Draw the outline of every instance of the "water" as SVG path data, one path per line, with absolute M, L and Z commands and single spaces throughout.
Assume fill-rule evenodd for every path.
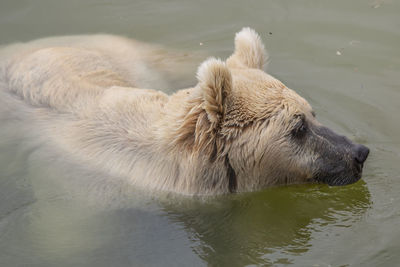
M 104 32 L 123 35 L 179 50 L 224 58 L 232 52 L 234 34 L 244 26 L 251 26 L 260 33 L 271 55 L 269 71 L 312 103 L 320 121 L 357 142 L 367 145 L 371 150 L 362 181 L 346 187 L 329 187 L 325 185 L 307 185 L 272 188 L 259 192 L 205 199 L 194 199 L 171 195 L 150 196 L 118 181 L 112 183 L 100 174 L 72 164 L 61 154 L 52 154 L 45 139 L 33 144 L 21 136 L 21 129 L 29 130 L 26 125 L 21 125 L 9 114 L 1 114 L 0 143 L 0 266 L 205 266 L 283 265 L 310 266 L 397 266 L 400 261 L 400 177 L 399 173 L 400 147 L 400 77 L 400 3 L 393 0 L 377 0 L 331 1 L 325 0 L 273 1 L 142 1 L 112 0 L 56 1 L 51 0 L 23 1 L 3 0 L 0 4 L 0 44 L 29 40 L 47 36 Z M 184 83 L 193 84 L 197 60 L 188 70 L 192 74 L 185 77 Z

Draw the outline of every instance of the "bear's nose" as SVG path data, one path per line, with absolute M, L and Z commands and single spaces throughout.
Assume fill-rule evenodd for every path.
M 355 146 L 354 153 L 354 159 L 355 159 L 357 163 L 361 164 L 364 163 L 368 156 L 369 152 L 369 148 L 363 145 L 358 144 Z

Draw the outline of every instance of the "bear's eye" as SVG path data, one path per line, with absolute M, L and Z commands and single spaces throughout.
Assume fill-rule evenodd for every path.
M 307 126 L 304 119 L 301 119 L 296 125 L 292 131 L 292 136 L 297 137 L 295 138 L 300 138 L 304 136 L 307 131 Z

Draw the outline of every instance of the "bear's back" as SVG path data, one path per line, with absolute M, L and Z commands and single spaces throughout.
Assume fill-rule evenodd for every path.
M 128 87 L 132 85 L 118 73 L 110 60 L 99 52 L 82 48 L 66 47 L 52 47 L 40 49 L 19 57 L 18 56 L 9 61 L 5 69 L 5 78 L 8 85 L 8 90 L 14 93 L 25 101 L 34 106 L 47 107 L 60 111 L 65 111 L 76 110 L 83 106 L 91 105 L 105 89 L 114 86 L 121 86 Z

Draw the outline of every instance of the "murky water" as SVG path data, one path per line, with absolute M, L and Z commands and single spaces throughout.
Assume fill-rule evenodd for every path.
M 0 4 L 0 43 L 4 44 L 47 36 L 102 32 L 119 34 L 185 51 L 196 51 L 207 56 L 227 57 L 232 51 L 234 34 L 244 26 L 251 26 L 261 34 L 271 55 L 269 71 L 305 97 L 314 107 L 320 121 L 372 149 L 361 182 L 345 187 L 330 187 L 323 185 L 309 185 L 272 188 L 259 192 L 213 198 L 202 200 L 169 195 L 149 196 L 119 182 L 110 183 L 108 178 L 70 163 L 63 156 L 51 153 L 46 142 L 32 143 L 22 137 L 19 131 L 28 125 L 21 125 L 8 114 L 1 114 L 0 139 L 0 266 L 242 266 L 246 265 L 347 266 L 398 266 L 400 262 L 400 61 L 400 2 L 393 0 L 378 0 L 330 1 L 326 0 L 272 1 L 149 1 L 105 0 L 63 1 L 43 0 L 29 1 L 2 0 Z M 193 83 L 196 67 L 194 63 L 184 83 Z

